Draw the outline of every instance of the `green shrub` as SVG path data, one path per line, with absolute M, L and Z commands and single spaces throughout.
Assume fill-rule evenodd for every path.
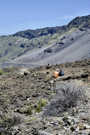
M 35 111 L 39 113 L 40 112 L 42 111 L 42 108 L 46 106 L 47 102 L 47 100 L 45 99 L 40 99 L 38 103 L 37 104 L 36 110 Z
M 3 75 L 4 73 L 4 72 L 1 68 L 0 70 L 0 75 Z

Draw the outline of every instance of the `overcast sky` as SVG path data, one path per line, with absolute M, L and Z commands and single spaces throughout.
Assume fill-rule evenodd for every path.
M 77 16 L 89 15 L 90 13 L 90 0 L 0 0 L 0 35 L 2 35 L 14 33 L 21 30 L 29 29 L 33 29 L 45 27 L 56 26 L 60 26 L 66 24 L 70 21 Z

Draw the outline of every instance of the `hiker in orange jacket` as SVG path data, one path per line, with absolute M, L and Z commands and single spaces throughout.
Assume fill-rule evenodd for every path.
M 57 78 L 60 76 L 64 76 L 64 71 L 60 69 L 61 70 L 57 69 L 54 73 L 54 77 Z

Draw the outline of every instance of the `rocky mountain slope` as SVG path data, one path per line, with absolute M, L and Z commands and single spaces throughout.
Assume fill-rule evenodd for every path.
M 15 34 L 7 36 L 1 36 L 0 39 L 0 57 L 1 67 L 5 61 L 5 66 L 14 65 L 18 65 L 35 66 L 47 64 L 52 64 L 63 63 L 69 61 L 73 61 L 88 58 L 90 57 L 90 39 L 89 41 L 90 33 L 90 15 L 87 16 L 77 17 L 71 21 L 68 25 L 60 27 L 55 27 L 32 30 L 29 30 L 18 32 Z

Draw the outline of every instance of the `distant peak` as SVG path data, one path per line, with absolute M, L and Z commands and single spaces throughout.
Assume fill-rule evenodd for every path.
M 90 15 L 86 15 L 88 16 L 79 16 L 73 19 L 68 25 L 68 27 L 90 27 Z

